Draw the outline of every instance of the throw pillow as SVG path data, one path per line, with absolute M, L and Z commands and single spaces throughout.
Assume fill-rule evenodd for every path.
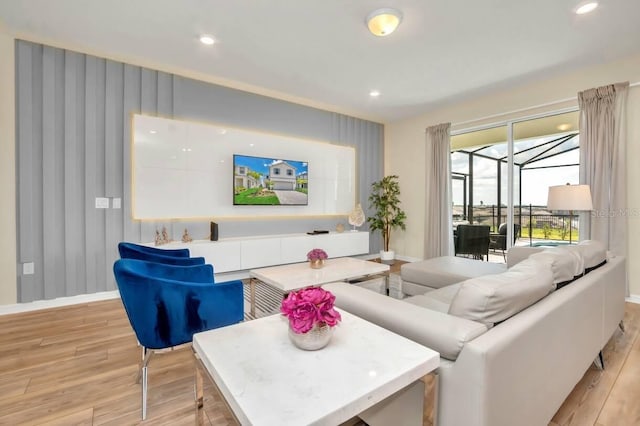
M 538 260 L 534 259 L 524 260 L 503 273 L 472 278 L 461 283 L 459 291 L 453 299 L 449 308 L 449 314 L 471 320 L 480 322 L 490 326 L 496 323 L 503 321 L 528 307 L 544 297 L 554 289 L 553 276 L 550 259 L 543 258 Z

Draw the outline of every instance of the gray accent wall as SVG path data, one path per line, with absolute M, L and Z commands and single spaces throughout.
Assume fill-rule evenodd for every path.
M 133 221 L 131 211 L 131 114 L 138 113 L 193 121 L 218 123 L 255 130 L 273 132 L 350 146 L 356 148 L 358 198 L 368 216 L 368 199 L 370 184 L 383 177 L 383 125 L 368 121 L 140 67 L 57 48 L 17 40 L 15 48 L 16 60 L 16 132 L 18 301 L 22 302 L 114 290 L 113 263 L 118 258 L 117 245 L 119 241 L 148 242 L 153 240 L 156 230 L 166 226 L 172 238 L 179 240 L 185 228 L 196 238 L 207 238 L 209 231 L 209 221 Z M 333 230 L 339 222 L 349 227 L 346 217 L 303 217 L 298 218 L 225 220 L 219 222 L 221 238 L 244 236 L 304 232 L 314 229 Z M 95 197 L 122 198 L 122 209 L 95 209 Z M 371 235 L 370 252 L 380 250 L 380 236 Z M 23 263 L 34 262 L 35 274 L 23 275 Z

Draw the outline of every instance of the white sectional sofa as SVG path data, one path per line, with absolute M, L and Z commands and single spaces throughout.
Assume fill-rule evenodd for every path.
M 445 426 L 481 426 L 546 425 L 616 330 L 623 317 L 625 297 L 626 269 L 624 257 L 610 258 L 603 264 L 605 252 L 598 243 L 589 242 L 580 248 L 542 250 L 516 247 L 509 252 L 509 269 L 502 274 L 484 275 L 401 300 L 394 299 L 343 283 L 333 283 L 322 286 L 335 294 L 337 306 L 437 351 L 441 354 L 441 365 L 439 369 L 438 424 Z M 558 284 L 565 283 L 568 272 L 582 268 L 590 271 L 557 290 Z

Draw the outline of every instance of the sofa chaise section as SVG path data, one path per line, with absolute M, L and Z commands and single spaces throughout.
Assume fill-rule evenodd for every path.
M 615 331 L 623 316 L 626 275 L 625 258 L 611 258 L 603 265 L 550 294 L 509 318 L 494 325 L 452 315 L 448 311 L 462 284 L 455 284 L 402 300 L 397 300 L 341 283 L 325 285 L 336 295 L 336 305 L 359 316 L 435 350 L 441 353 L 441 365 L 439 369 L 438 414 L 439 424 L 445 426 L 470 425 L 488 426 L 535 425 L 547 424 Z M 520 260 L 535 252 L 524 250 Z M 549 262 L 549 255 L 539 257 Z

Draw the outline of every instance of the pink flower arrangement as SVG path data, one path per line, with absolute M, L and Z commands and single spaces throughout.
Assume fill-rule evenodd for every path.
M 307 253 L 307 259 L 311 261 L 312 260 L 324 260 L 328 258 L 328 257 L 327 253 L 323 250 L 318 248 L 313 249 Z
M 282 303 L 281 308 L 281 312 L 288 318 L 291 329 L 298 334 L 305 333 L 312 329 L 315 324 L 326 324 L 331 327 L 336 326 L 341 319 L 341 314 L 334 309 L 335 296 L 330 292 L 318 287 L 311 287 L 289 293 Z

